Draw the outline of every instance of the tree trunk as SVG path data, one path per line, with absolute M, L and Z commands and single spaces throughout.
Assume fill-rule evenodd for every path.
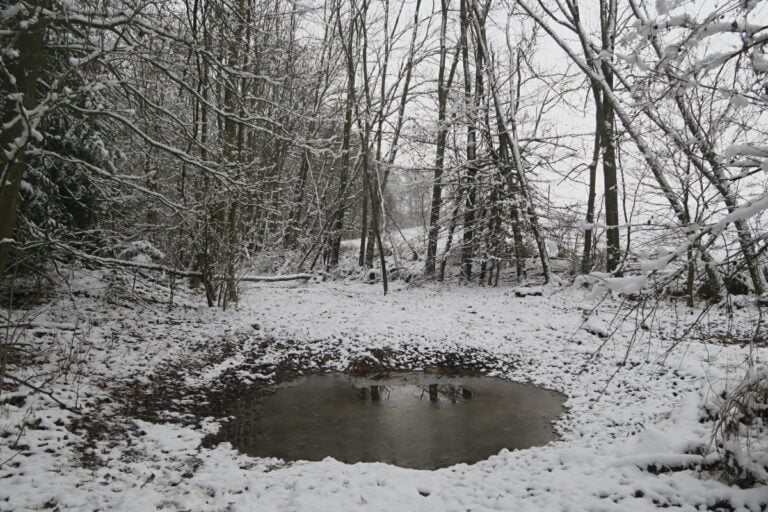
M 368 196 L 369 198 L 368 189 L 368 178 L 367 173 L 364 175 L 363 184 L 364 189 L 363 192 L 362 217 L 361 221 L 360 244 L 358 260 L 358 266 L 360 267 L 367 266 L 366 253 L 366 241 L 369 246 L 372 242 L 370 237 L 367 238 L 367 231 L 369 227 L 368 214 Z
M 619 224 L 619 211 L 614 112 L 610 102 L 601 102 L 602 122 L 599 127 L 600 134 L 599 138 L 603 149 L 603 172 L 605 192 L 605 210 L 607 229 L 606 233 L 607 245 L 607 271 L 611 273 L 617 273 L 621 262 L 622 254 L 620 243 Z M 616 0 L 600 0 L 602 50 L 609 55 L 613 54 L 615 35 L 616 11 Z M 606 86 L 613 90 L 614 83 L 612 64 L 604 58 L 600 63 Z
M 437 90 L 438 106 L 436 152 L 430 212 L 430 219 L 425 268 L 426 275 L 433 275 L 435 271 L 435 263 L 440 225 L 440 213 L 442 206 L 442 178 L 448 130 L 446 124 L 446 111 L 449 88 L 456 62 L 455 61 L 446 80 L 446 68 L 447 40 L 446 36 L 448 16 L 449 0 L 441 0 L 440 56 L 439 61 Z
M 331 242 L 329 262 L 329 266 L 336 267 L 339 262 L 341 240 L 344 226 L 345 204 L 344 198 L 346 193 L 350 164 L 350 149 L 355 90 L 356 67 L 353 55 L 355 29 L 357 21 L 356 15 L 351 21 L 347 35 L 347 39 L 344 43 L 346 47 L 347 92 L 345 106 L 345 114 L 343 127 L 339 175 L 339 194 L 340 200 L 336 214 L 331 235 Z M 337 18 L 339 33 L 343 40 L 343 36 L 339 11 Z
M 458 219 L 459 211 L 462 198 L 460 193 L 456 201 L 456 205 L 450 218 L 445 249 L 441 258 L 439 272 L 437 280 L 440 281 L 444 281 L 445 277 L 445 272 L 452 245 L 455 230 Z
M 18 58 L 6 60 L 7 73 L 0 73 L 0 90 L 7 93 L 3 101 L 2 125 L 6 126 L 18 116 L 19 118 L 13 125 L 0 131 L 0 216 L 0 279 L 3 276 L 15 229 L 17 213 L 17 203 L 22 180 L 26 168 L 25 149 L 31 135 L 30 120 L 21 115 L 23 109 L 29 111 L 37 107 L 37 81 L 45 62 L 45 53 L 44 46 L 45 38 L 43 21 L 38 20 L 19 31 L 13 47 L 18 53 Z M 33 0 L 28 2 L 29 8 L 35 10 L 49 7 L 51 0 Z M 11 98 L 11 93 L 18 93 L 22 95 L 20 102 Z
M 472 280 L 472 262 L 474 254 L 475 235 L 476 199 L 477 155 L 476 114 L 480 92 L 476 86 L 474 98 L 472 92 L 472 81 L 469 62 L 469 46 L 468 39 L 469 23 L 467 3 L 470 0 L 460 0 L 460 7 L 461 29 L 460 39 L 464 80 L 464 97 L 466 113 L 467 137 L 466 144 L 467 166 L 467 172 L 464 184 L 466 195 L 461 253 L 461 275 L 468 282 Z M 482 73 L 482 53 L 477 51 L 476 58 L 477 73 Z M 478 88 L 482 81 L 482 76 L 477 76 L 476 81 Z
M 599 88 L 593 86 L 593 94 L 595 98 L 596 105 L 595 116 L 596 120 L 595 127 L 595 136 L 593 154 L 589 167 L 589 179 L 587 209 L 586 217 L 585 221 L 588 227 L 584 232 L 584 239 L 583 252 L 581 264 L 581 274 L 587 274 L 592 271 L 593 263 L 593 244 L 595 215 L 596 189 L 596 175 L 599 162 L 601 144 L 600 139 L 600 131 L 598 128 L 601 116 L 599 107 L 600 103 L 600 93 Z

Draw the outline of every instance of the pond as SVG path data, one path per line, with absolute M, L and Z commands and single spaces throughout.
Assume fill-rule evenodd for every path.
M 382 462 L 410 468 L 431 469 L 483 460 L 503 449 L 521 449 L 544 444 L 557 439 L 551 422 L 564 412 L 564 395 L 533 386 L 486 377 L 460 377 L 412 373 L 389 375 L 385 378 L 366 379 L 337 374 L 306 377 L 279 387 L 269 396 L 250 399 L 241 399 L 232 404 L 234 419 L 222 427 L 214 442 L 227 441 L 244 453 L 260 457 L 275 457 L 287 460 L 320 460 L 329 456 L 344 462 Z

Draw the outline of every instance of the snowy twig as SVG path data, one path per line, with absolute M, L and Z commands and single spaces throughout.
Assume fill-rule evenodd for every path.
M 82 414 L 82 412 L 76 409 L 69 406 L 58 399 L 50 392 L 46 391 L 39 387 L 34 385 L 27 381 L 18 378 L 11 375 L 5 375 L 3 379 L 9 379 L 18 384 L 28 387 L 33 390 L 40 393 L 44 394 L 50 398 L 60 406 L 65 409 L 71 412 L 78 414 Z

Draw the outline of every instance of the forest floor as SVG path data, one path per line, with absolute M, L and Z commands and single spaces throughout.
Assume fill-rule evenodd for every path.
M 395 284 L 385 297 L 379 287 L 353 281 L 249 286 L 235 309 L 206 308 L 201 297 L 179 288 L 170 308 L 167 283 L 111 273 L 77 271 L 68 280 L 68 286 L 50 288 L 29 307 L 12 311 L 14 321 L 27 326 L 14 337 L 9 363 L 13 375 L 46 392 L 38 392 L 27 385 L 6 386 L 0 397 L 0 511 L 49 510 L 329 511 L 333 510 L 468 511 L 642 511 L 655 509 L 764 511 L 768 506 L 768 493 L 764 487 L 743 488 L 725 483 L 710 443 L 713 424 L 707 406 L 741 375 L 757 313 L 749 308 L 713 308 L 701 316 L 701 327 L 685 332 L 702 311 L 672 301 L 613 323 L 619 300 L 599 302 L 582 289 L 541 288 L 542 295 L 518 294 L 514 288 Z M 432 368 L 475 372 L 534 384 L 565 393 L 567 411 L 553 426 L 562 439 L 537 448 L 502 452 L 478 463 L 430 471 L 406 469 L 380 463 L 348 464 L 333 460 L 289 462 L 245 456 L 211 437 L 231 413 L 227 405 L 233 390 L 258 392 L 301 374 L 342 371 L 364 374 L 383 370 Z M 768 350 L 763 342 L 756 356 L 765 362 Z M 753 453 L 764 454 L 767 446 L 757 444 Z

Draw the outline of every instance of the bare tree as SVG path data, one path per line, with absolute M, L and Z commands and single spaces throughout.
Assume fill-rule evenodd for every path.
M 449 6 L 449 0 L 441 0 L 441 13 L 439 60 L 437 86 L 438 114 L 437 121 L 436 148 L 429 228 L 425 267 L 425 274 L 434 275 L 438 240 L 440 229 L 440 216 L 443 203 L 442 196 L 443 187 L 442 180 L 445 161 L 445 154 L 448 131 L 448 127 L 446 123 L 446 113 L 448 97 L 458 61 L 458 52 L 457 52 L 449 69 L 447 65 L 447 57 L 448 53 L 447 38 Z

